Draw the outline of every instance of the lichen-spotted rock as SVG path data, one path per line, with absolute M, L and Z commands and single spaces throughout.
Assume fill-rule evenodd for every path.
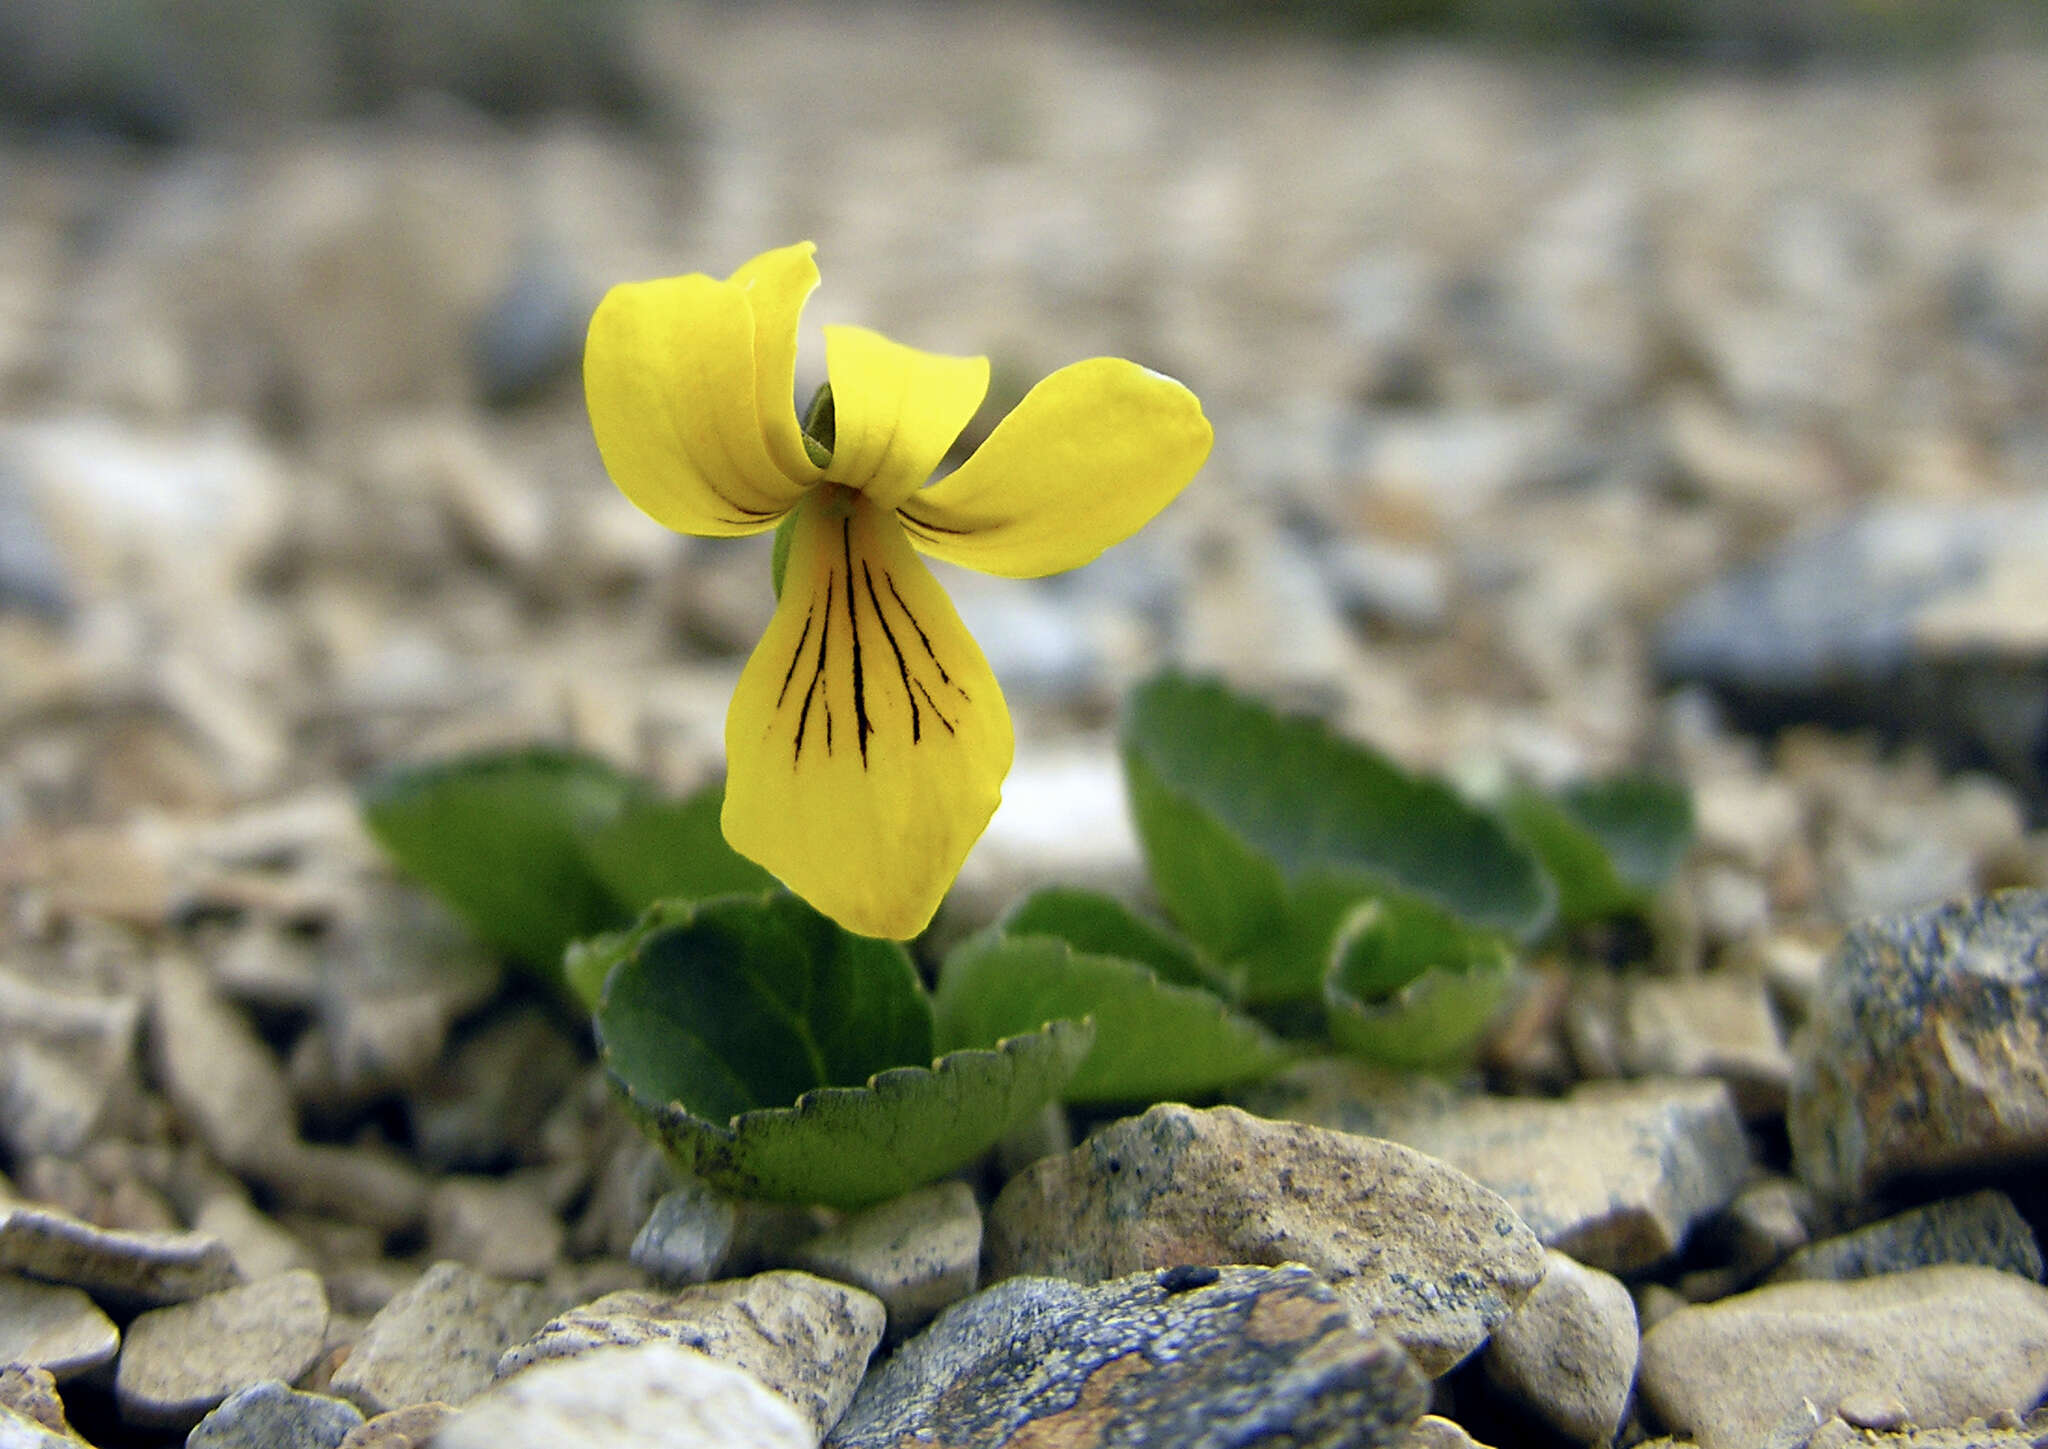
M 1914 914 L 1866 921 L 1848 931 L 1824 970 L 1808 1029 L 1798 1046 L 1787 1122 L 1798 1170 L 1818 1192 L 1852 1197 L 1901 1174 L 1941 1172 L 2048 1156 L 2048 892 L 2027 890 L 1951 902 Z
M 1141 1273 L 1090 1286 L 1044 1277 L 1012 1277 L 949 1308 L 869 1378 L 826 1445 L 828 1449 L 989 1449 L 1028 1445 L 1081 1449 L 1134 1444 L 1174 1445 L 1178 1449 L 1240 1449 L 1286 1443 L 1357 1449 L 1396 1445 L 1428 1402 L 1427 1384 L 1405 1353 L 1384 1337 L 1360 1333 L 1340 1299 L 1306 1266 L 1181 1268 Z
M 1431 1375 L 1442 1374 L 1474 1350 L 1529 1294 L 1544 1275 L 1544 1254 L 1533 1232 L 1502 1198 L 1455 1168 L 1400 1144 L 1297 1123 L 1268 1121 L 1228 1107 L 1201 1110 L 1167 1103 L 1103 1129 L 1069 1154 L 1041 1160 L 1012 1180 L 989 1212 L 986 1240 L 990 1277 L 1038 1273 L 1085 1282 L 1178 1265 L 1306 1263 L 1329 1280 L 1359 1323 L 1394 1337 Z

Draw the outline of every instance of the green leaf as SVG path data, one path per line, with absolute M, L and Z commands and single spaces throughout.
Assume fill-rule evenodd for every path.
M 1270 1073 L 1289 1058 L 1285 1048 L 1260 1025 L 1233 1012 L 1211 991 L 1166 983 L 1146 965 L 1116 956 L 1077 952 L 1068 941 L 1049 935 L 1007 935 L 998 928 L 969 939 L 946 957 L 935 1000 L 941 1047 L 982 1046 L 1058 1018 L 1093 1018 L 1094 1046 L 1064 1091 L 1066 1100 L 1096 1102 L 1152 1101 L 1205 1094 Z
M 661 927 L 688 920 L 695 907 L 694 897 L 652 903 L 642 914 L 639 920 L 629 927 L 588 937 L 569 944 L 563 958 L 563 976 L 570 991 L 587 1012 L 595 1012 L 602 998 L 603 989 L 611 971 L 631 954 L 645 937 Z
M 1509 941 L 1498 933 L 1471 929 L 1425 901 L 1395 896 L 1364 902 L 1334 940 L 1324 991 L 1330 1035 L 1344 1049 L 1389 1067 L 1426 1068 L 1456 1065 L 1468 1059 L 1513 981 L 1516 962 Z
M 586 832 L 582 840 L 592 871 L 615 899 L 634 912 L 658 901 L 677 898 L 704 898 L 724 894 L 757 894 L 776 885 L 770 873 L 733 851 L 724 838 L 720 824 L 724 788 L 720 782 L 679 801 L 646 798 L 630 801 L 614 818 Z
M 448 903 L 485 942 L 540 969 L 556 971 L 569 941 L 620 925 L 629 917 L 589 867 L 581 845 L 582 834 L 615 818 L 643 789 L 640 783 L 588 755 L 546 747 L 472 755 L 440 763 L 394 769 L 369 781 L 358 794 L 367 827 L 400 867 Z
M 774 596 L 778 601 L 781 595 L 795 526 L 796 514 L 793 509 L 781 519 L 774 532 L 771 551 L 771 580 Z
M 1690 796 L 1682 787 L 1646 776 L 1625 776 L 1578 786 L 1553 799 L 1526 788 L 1513 792 L 1502 807 L 1505 820 L 1536 850 L 1557 888 L 1559 921 L 1570 925 L 1644 911 L 1682 860 L 1691 842 L 1693 824 Z
M 1177 934 L 1141 915 L 1116 897 L 1078 887 L 1050 886 L 1029 894 L 1005 915 L 1000 925 L 1007 936 L 1046 935 L 1058 937 L 1083 952 L 1120 957 L 1149 966 L 1168 982 L 1213 988 L 1225 983 L 1224 974 Z

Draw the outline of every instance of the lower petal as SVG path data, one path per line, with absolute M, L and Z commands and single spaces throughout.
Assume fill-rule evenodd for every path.
M 727 721 L 728 776 L 722 821 L 727 840 L 824 913 L 859 934 L 902 939 L 923 930 L 994 811 L 1014 752 L 1011 724 L 998 684 L 944 592 L 911 549 L 893 515 L 846 489 L 828 485 L 799 508 L 777 613 L 738 681 Z

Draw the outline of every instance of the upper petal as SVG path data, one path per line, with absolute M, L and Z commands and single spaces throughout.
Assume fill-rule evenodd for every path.
M 744 290 L 755 320 L 754 339 L 756 398 L 764 441 L 774 462 L 789 477 L 808 482 L 820 476 L 803 445 L 796 415 L 795 378 L 799 320 L 804 303 L 820 282 L 813 243 L 806 241 L 760 254 L 735 271 L 728 280 Z
M 825 477 L 861 491 L 884 508 L 892 507 L 926 481 L 983 401 L 990 371 L 986 357 L 955 357 L 919 351 L 864 328 L 831 325 L 825 329 L 835 418 L 833 457 Z
M 802 495 L 805 486 L 778 467 L 764 433 L 757 381 L 755 313 L 744 286 L 698 274 L 615 286 L 602 298 L 590 324 L 584 362 L 586 398 L 595 438 L 608 474 L 629 499 L 658 522 L 679 532 L 710 535 L 748 534 L 771 527 Z
M 827 488 L 798 511 L 782 593 L 771 625 L 741 674 L 726 722 L 728 774 L 722 820 L 727 840 L 824 913 L 857 933 L 901 939 L 923 930 L 994 810 L 1014 752 L 1011 724 L 999 686 L 942 589 L 908 545 L 892 514 L 853 494 Z
M 1121 359 L 1097 358 L 1066 366 L 1040 382 L 959 469 L 904 501 L 898 510 L 915 545 L 928 554 L 977 570 L 1012 577 L 1035 577 L 1077 567 L 1137 531 L 1178 494 L 1210 454 L 1213 432 L 1195 396 L 1179 382 Z

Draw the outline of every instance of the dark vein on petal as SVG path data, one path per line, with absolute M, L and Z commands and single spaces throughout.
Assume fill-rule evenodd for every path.
M 853 591 L 850 545 L 851 516 L 842 519 L 842 552 L 849 584 L 848 612 L 852 639 L 852 671 L 857 724 L 857 741 L 864 770 L 867 764 L 867 740 L 873 728 L 866 709 L 862 649 L 858 623 L 857 596 Z
M 834 593 L 834 576 L 828 572 L 824 615 L 820 635 L 820 642 L 811 678 L 804 696 L 793 744 L 792 763 L 793 769 L 799 761 L 810 708 L 822 680 L 828 652 L 830 623 Z M 832 748 L 829 692 L 824 703 L 826 733 L 825 748 L 828 758 Z
M 775 707 L 779 709 L 783 703 L 797 667 L 814 621 L 815 611 L 815 595 L 812 606 L 807 615 L 775 702 Z
M 938 524 L 913 512 L 908 504 L 898 506 L 898 513 L 905 521 L 929 534 L 943 535 L 957 537 L 966 535 L 973 530 L 963 527 L 950 527 Z
M 955 733 L 954 725 L 939 708 L 921 680 L 915 680 L 917 691 L 923 695 L 927 704 L 949 735 Z
M 911 712 L 912 742 L 916 745 L 921 739 L 921 717 L 912 679 L 901 648 L 882 610 L 867 561 L 863 559 L 862 570 L 871 604 L 894 656 Z
M 937 656 L 925 631 L 897 588 L 892 575 L 885 567 L 884 579 L 889 591 L 917 636 L 927 655 L 936 669 L 942 682 L 950 686 L 959 693 L 963 701 L 972 702 L 964 688 L 955 682 Z

